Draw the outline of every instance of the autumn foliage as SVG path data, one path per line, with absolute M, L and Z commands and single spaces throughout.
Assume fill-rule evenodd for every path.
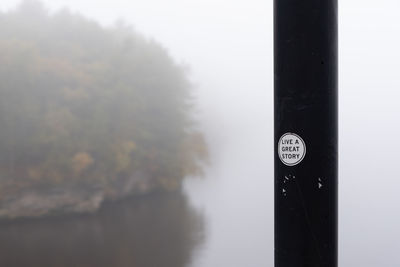
M 65 186 L 74 187 L 101 188 L 111 194 L 117 186 L 130 179 L 138 184 L 142 191 L 157 189 L 172 189 L 178 187 L 182 178 L 199 172 L 201 164 L 207 153 L 202 134 L 196 128 L 191 117 L 193 102 L 190 92 L 191 86 L 184 68 L 173 61 L 165 49 L 155 42 L 147 39 L 123 24 L 114 27 L 106 28 L 79 15 L 71 14 L 67 9 L 50 15 L 41 4 L 33 1 L 26 1 L 17 9 L 0 15 L 0 190 L 15 190 L 40 187 Z

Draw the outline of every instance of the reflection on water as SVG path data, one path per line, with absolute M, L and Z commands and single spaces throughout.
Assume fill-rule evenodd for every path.
M 181 193 L 164 193 L 162 194 L 155 194 L 140 198 L 132 198 L 122 201 L 105 205 L 98 213 L 91 215 L 74 216 L 21 221 L 17 222 L 0 224 L 0 266 L 14 267 L 43 267 L 47 266 L 56 267 L 107 267 L 181 267 L 189 265 L 193 253 L 203 241 L 203 217 L 190 207 L 185 196 Z

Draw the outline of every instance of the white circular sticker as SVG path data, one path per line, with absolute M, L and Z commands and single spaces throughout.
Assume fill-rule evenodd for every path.
M 304 141 L 299 135 L 292 133 L 285 133 L 279 140 L 278 148 L 278 152 L 280 159 L 282 163 L 288 166 L 294 166 L 300 163 L 304 158 L 306 154 L 306 146 Z

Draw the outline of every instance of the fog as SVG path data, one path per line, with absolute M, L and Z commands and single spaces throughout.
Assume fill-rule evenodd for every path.
M 186 179 L 184 188 L 190 203 L 196 211 L 201 213 L 204 221 L 204 239 L 191 252 L 191 261 L 185 259 L 184 263 L 191 267 L 250 266 L 273 266 L 273 34 L 272 1 L 248 0 L 173 0 L 169 1 L 153 0 L 114 1 L 76 0 L 45 0 L 44 2 L 51 12 L 67 7 L 106 26 L 114 25 L 116 21 L 124 21 L 149 38 L 153 38 L 163 45 L 175 61 L 190 66 L 190 81 L 195 85 L 196 113 L 209 147 L 210 159 L 203 178 Z M 399 266 L 400 210 L 400 196 L 397 191 L 400 185 L 400 176 L 397 170 L 400 147 L 400 107 L 398 103 L 400 82 L 398 70 L 400 70 L 400 18 L 398 14 L 400 3 L 394 0 L 370 1 L 340 1 L 339 46 L 340 145 L 339 170 L 339 266 Z M 1 0 L 0 9 L 6 11 L 15 7 L 19 1 Z

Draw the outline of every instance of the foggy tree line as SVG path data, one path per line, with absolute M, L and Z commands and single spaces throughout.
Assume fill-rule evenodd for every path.
M 178 187 L 183 176 L 201 172 L 201 160 L 206 158 L 207 151 L 202 134 L 198 131 L 192 117 L 194 100 L 191 95 L 191 86 L 184 68 L 174 62 L 163 47 L 154 41 L 147 39 L 123 23 L 107 28 L 82 16 L 63 10 L 49 14 L 41 2 L 25 1 L 16 9 L 0 15 L 0 189 L 7 190 L 58 185 L 103 188 L 112 194 L 113 189 L 121 180 L 137 175 L 143 191 L 154 189 L 173 189 Z

